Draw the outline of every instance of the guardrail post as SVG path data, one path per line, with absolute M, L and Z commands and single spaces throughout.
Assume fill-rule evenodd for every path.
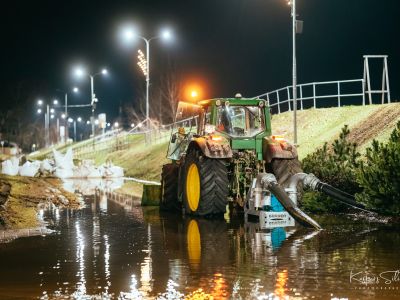
M 280 100 L 279 91 L 276 91 L 277 97 L 278 110 L 278 114 L 282 113 L 281 112 L 280 107 Z
M 316 109 L 316 85 L 317 84 L 313 83 L 313 97 L 314 109 Z
M 288 98 L 287 96 L 288 102 L 288 106 L 290 112 L 291 110 L 291 105 L 290 90 L 288 85 L 287 88 L 287 94 Z
M 338 107 L 341 107 L 341 96 L 340 98 L 341 94 L 340 87 L 340 83 L 338 80 L 337 84 L 338 98 Z
M 301 110 L 303 110 L 303 92 L 302 85 L 300 85 L 300 96 L 301 106 Z
M 363 101 L 362 105 L 364 106 L 366 105 L 365 100 L 365 87 L 366 89 L 365 79 L 363 79 L 362 82 L 362 95 L 363 93 L 362 97 L 362 101 Z

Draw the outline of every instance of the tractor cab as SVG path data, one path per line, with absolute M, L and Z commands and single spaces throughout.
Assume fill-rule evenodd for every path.
M 271 129 L 269 108 L 265 100 L 240 98 L 222 98 L 218 99 L 204 100 L 196 104 L 184 102 L 179 102 L 171 137 L 167 158 L 174 160 L 179 160 L 181 156 L 186 150 L 191 140 L 198 137 L 207 137 L 225 140 L 230 146 L 234 150 L 250 149 L 258 151 L 258 156 L 262 156 L 262 139 L 266 136 L 271 135 Z
M 263 110 L 263 108 L 258 106 L 251 106 L 229 105 L 231 104 L 218 106 L 217 108 L 216 131 L 229 135 L 231 137 L 248 137 L 252 137 L 264 131 L 265 131 L 265 120 Z

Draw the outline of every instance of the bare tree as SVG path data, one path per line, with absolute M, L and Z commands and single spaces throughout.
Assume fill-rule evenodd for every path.
M 160 85 L 161 89 L 161 95 L 164 100 L 163 101 L 168 109 L 169 113 L 169 120 L 173 120 L 175 116 L 178 102 L 182 95 L 183 85 L 182 81 L 175 65 L 170 62 L 170 66 L 164 76 L 161 77 Z

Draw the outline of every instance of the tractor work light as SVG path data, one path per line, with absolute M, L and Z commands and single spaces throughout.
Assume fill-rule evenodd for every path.
M 215 135 L 211 135 L 211 140 L 214 141 L 221 141 L 222 139 L 222 137 L 220 136 Z

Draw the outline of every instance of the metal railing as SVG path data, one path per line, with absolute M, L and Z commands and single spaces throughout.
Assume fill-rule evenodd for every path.
M 297 86 L 297 94 L 299 95 L 297 99 L 297 107 L 301 110 L 308 108 L 318 108 L 318 106 L 331 107 L 335 106 L 340 107 L 346 104 L 345 99 L 350 98 L 357 99 L 363 105 L 365 105 L 365 85 L 363 79 L 354 79 L 352 80 L 330 81 L 299 84 Z M 285 111 L 291 111 L 293 103 L 292 86 L 286 86 L 286 87 L 259 95 L 253 98 L 266 98 L 269 102 L 271 108 L 278 114 Z M 335 100 L 328 102 L 326 101 L 321 104 L 321 100 L 326 100 L 328 99 Z M 320 91 L 324 88 L 324 92 Z M 330 90 L 327 93 L 326 90 Z M 349 92 L 344 92 L 345 90 Z

